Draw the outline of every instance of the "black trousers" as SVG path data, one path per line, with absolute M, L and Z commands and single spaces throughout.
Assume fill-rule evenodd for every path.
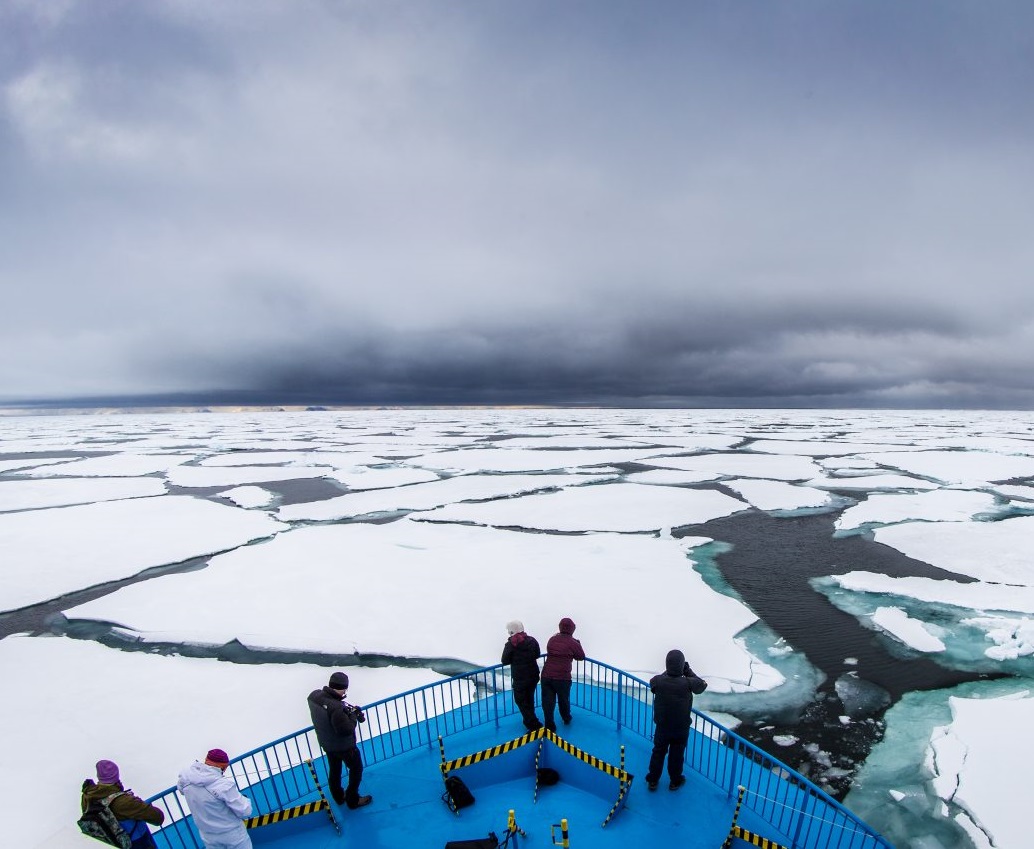
M 554 709 L 558 705 L 561 718 L 566 722 L 571 721 L 570 696 L 573 681 L 559 679 L 541 678 L 541 700 L 545 727 L 549 730 L 555 731 Z
M 538 685 L 537 680 L 513 685 L 513 699 L 522 716 L 525 727 L 529 730 L 534 730 L 542 726 L 536 715 L 534 706 L 535 692 Z
M 668 759 L 668 774 L 671 779 L 676 779 L 682 776 L 684 763 L 685 751 L 688 743 L 689 729 L 669 729 L 662 726 L 655 726 L 654 743 L 646 779 L 648 783 L 655 783 L 660 779 L 666 754 Z
M 359 788 L 363 772 L 363 762 L 359 748 L 351 748 L 342 753 L 327 752 L 329 788 L 331 795 L 338 804 L 344 803 L 350 808 L 356 807 L 360 797 Z M 347 768 L 349 778 L 347 787 L 342 790 L 342 764 Z

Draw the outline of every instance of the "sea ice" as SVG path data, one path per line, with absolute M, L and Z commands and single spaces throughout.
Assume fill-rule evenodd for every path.
M 268 506 L 275 496 L 272 492 L 261 487 L 253 486 L 241 486 L 216 494 L 220 497 L 229 499 L 242 508 L 259 508 Z
M 724 485 L 738 493 L 753 506 L 760 510 L 771 511 L 790 511 L 805 508 L 819 508 L 827 506 L 832 502 L 828 492 L 779 481 L 740 479 L 723 481 Z
M 455 504 L 414 517 L 435 521 L 468 522 L 496 527 L 508 527 L 569 532 L 600 531 L 635 532 L 668 530 L 675 527 L 699 523 L 747 509 L 744 503 L 713 490 L 699 490 L 626 483 L 610 483 L 481 503 Z
M 105 456 L 80 459 L 42 466 L 21 473 L 35 477 L 136 477 L 159 473 L 166 473 L 183 463 L 193 459 L 193 454 L 148 454 L 124 453 Z
M 1034 457 L 1002 454 L 985 451 L 930 450 L 926 451 L 890 452 L 875 452 L 865 456 L 882 466 L 899 470 L 903 472 L 947 484 L 959 484 L 969 486 L 981 486 L 987 483 L 1034 476 Z
M 0 579 L 0 610 L 10 610 L 51 599 L 73 591 L 131 576 L 150 567 L 175 563 L 201 555 L 222 551 L 271 535 L 285 527 L 266 515 L 189 497 L 166 495 L 69 507 L 0 514 L 0 549 L 5 553 Z
M 865 501 L 845 510 L 836 521 L 836 528 L 841 531 L 859 528 L 865 525 L 886 524 L 908 521 L 964 522 L 982 516 L 991 516 L 1001 512 L 993 496 L 986 493 L 961 490 L 938 489 L 933 491 L 914 493 L 874 493 Z
M 308 520 L 312 521 L 331 520 L 383 513 L 392 513 L 404 511 L 423 511 L 457 502 L 480 499 L 505 498 L 545 489 L 580 485 L 612 478 L 617 475 L 572 474 L 532 475 L 503 474 L 489 475 L 468 474 L 430 482 L 396 487 L 389 490 L 372 490 L 347 494 L 318 502 L 292 504 L 278 509 L 279 518 L 286 521 Z
M 456 658 L 484 666 L 498 661 L 505 638 L 504 622 L 519 617 L 543 646 L 562 616 L 574 618 L 587 653 L 637 674 L 653 675 L 671 646 L 682 646 L 715 693 L 768 689 L 782 683 L 782 675 L 747 651 L 735 637 L 758 618 L 737 600 L 713 591 L 693 568 L 686 551 L 708 540 L 612 534 L 565 536 L 509 532 L 480 527 L 432 524 L 405 519 L 385 525 L 363 523 L 304 527 L 214 558 L 204 570 L 167 575 L 127 587 L 66 611 L 67 617 L 110 621 L 144 639 L 220 645 L 234 638 L 251 647 L 343 654 L 352 652 Z M 441 625 L 455 619 L 462 627 Z
M 790 455 L 774 455 L 744 452 L 695 455 L 691 456 L 670 456 L 657 454 L 651 458 L 639 461 L 653 466 L 701 473 L 712 472 L 722 476 L 758 478 L 787 481 L 805 481 L 815 476 L 821 470 L 814 461 L 806 457 Z
M 153 477 L 133 478 L 66 478 L 39 480 L 25 479 L 0 481 L 0 512 L 67 506 L 166 494 L 166 487 L 161 480 Z
M 919 620 L 909 617 L 905 611 L 897 607 L 880 607 L 873 613 L 872 620 L 876 626 L 896 639 L 921 652 L 939 652 L 945 650 L 945 643 L 932 632 L 932 626 Z

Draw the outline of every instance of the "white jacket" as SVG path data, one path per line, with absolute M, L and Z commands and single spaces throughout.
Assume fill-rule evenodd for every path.
M 242 837 L 247 834 L 242 819 L 251 815 L 252 808 L 251 801 L 242 795 L 233 780 L 225 775 L 219 768 L 208 765 L 200 761 L 196 761 L 180 773 L 176 786 L 186 799 L 195 824 L 203 840 L 224 843 L 234 832 Z

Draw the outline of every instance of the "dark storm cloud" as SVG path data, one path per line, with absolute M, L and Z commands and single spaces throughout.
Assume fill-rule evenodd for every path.
M 87 3 L 39 4 L 10 0 L 1 7 L 0 210 L 5 331 L 0 340 L 0 402 L 120 396 L 292 403 L 590 403 L 689 405 L 1032 406 L 1034 219 L 1032 12 L 1027 4 L 894 4 L 568 3 Z

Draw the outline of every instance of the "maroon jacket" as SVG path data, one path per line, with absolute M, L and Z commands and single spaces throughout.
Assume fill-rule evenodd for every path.
M 542 677 L 557 680 L 571 680 L 571 673 L 573 660 L 585 660 L 585 654 L 579 640 L 572 636 L 576 626 L 570 618 L 564 618 L 560 623 L 560 631 L 549 639 L 547 646 L 547 656 L 542 671 Z

